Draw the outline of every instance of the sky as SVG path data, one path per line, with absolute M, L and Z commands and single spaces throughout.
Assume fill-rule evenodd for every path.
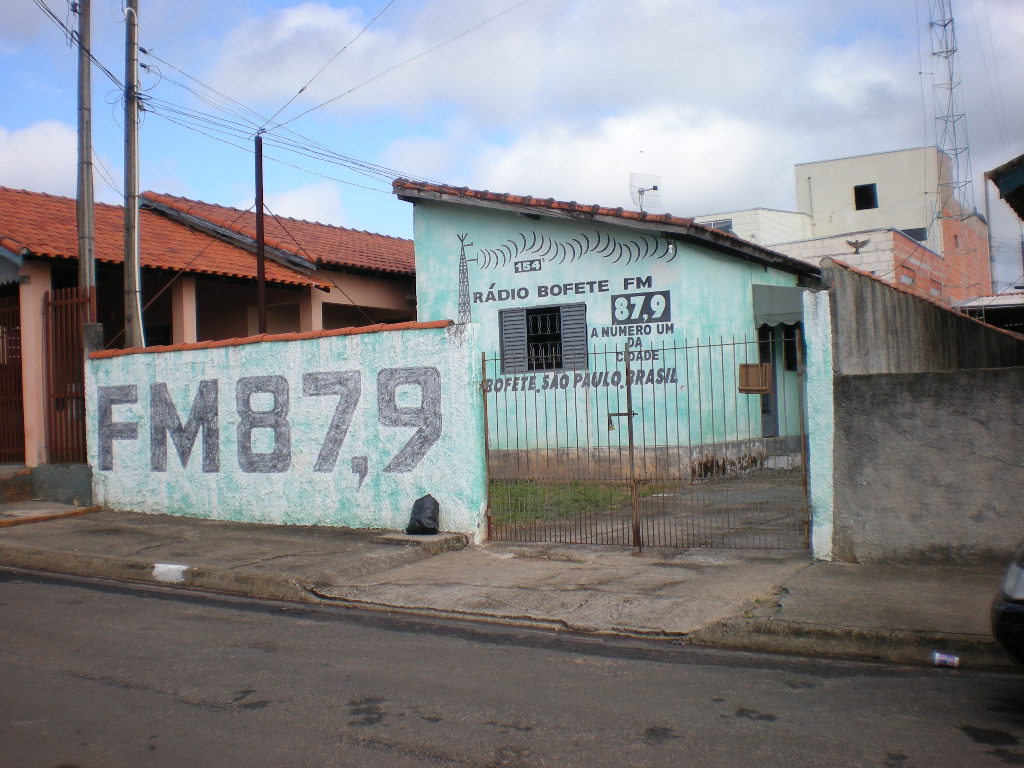
M 302 2 L 283 0 L 140 0 L 139 31 L 145 111 L 140 133 L 140 188 L 244 208 L 254 205 L 253 135 L 264 127 L 266 203 L 272 213 L 404 237 L 412 236 L 412 207 L 390 194 L 390 179 L 399 174 L 458 186 L 631 208 L 630 173 L 658 175 L 662 212 L 690 216 L 757 207 L 795 209 L 794 164 L 934 144 L 935 60 L 930 53 L 929 0 L 770 0 L 374 0 Z M 5 0 L 0 22 L 0 83 L 6 107 L 0 118 L 0 185 L 70 196 L 75 194 L 77 56 L 66 35 L 32 0 Z M 984 172 L 1024 152 L 1023 0 L 953 0 L 962 84 L 957 90 L 968 128 L 975 203 L 985 210 Z M 123 187 L 123 96 L 118 87 L 95 66 L 92 75 L 97 200 L 119 203 Z M 92 0 L 93 55 L 118 79 L 124 79 L 124 16 L 121 0 Z M 1020 224 L 993 190 L 988 193 L 997 259 L 997 289 L 1022 279 Z M 67 0 L 39 0 L 70 28 L 78 24 Z

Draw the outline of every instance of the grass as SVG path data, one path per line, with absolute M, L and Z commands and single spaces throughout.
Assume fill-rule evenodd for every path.
M 551 521 L 599 512 L 615 512 L 630 504 L 630 488 L 626 484 L 599 483 L 576 479 L 563 482 L 541 482 L 533 480 L 495 480 L 490 483 L 490 512 L 493 524 L 506 525 L 539 520 Z M 639 489 L 640 496 L 647 496 L 660 491 L 661 487 L 644 484 Z

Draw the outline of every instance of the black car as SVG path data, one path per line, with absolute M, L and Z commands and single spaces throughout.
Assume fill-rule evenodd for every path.
M 1024 545 L 1017 552 L 1008 568 L 1000 591 L 993 602 L 991 617 L 993 634 L 997 641 L 1019 662 L 1024 663 Z

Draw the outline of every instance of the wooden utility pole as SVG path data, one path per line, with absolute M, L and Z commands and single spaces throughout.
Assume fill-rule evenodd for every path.
M 125 16 L 126 20 L 125 107 L 125 159 L 124 226 L 124 311 L 126 347 L 145 347 L 141 311 L 141 284 L 139 252 L 138 127 L 139 120 L 138 79 L 138 0 L 126 0 Z
M 78 167 L 76 209 L 78 244 L 78 286 L 84 290 L 92 290 L 95 285 L 95 271 L 94 202 L 91 125 L 91 31 L 90 12 L 91 0 L 79 0 L 76 6 L 79 18 L 78 29 Z
M 261 335 L 267 333 L 266 309 L 265 269 L 263 178 L 263 167 L 262 136 L 258 131 L 255 137 L 256 233 L 257 293 L 258 331 Z

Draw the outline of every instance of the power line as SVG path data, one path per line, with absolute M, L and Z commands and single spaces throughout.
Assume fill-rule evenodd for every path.
M 358 40 L 381 15 L 388 10 L 395 0 L 389 0 L 385 5 L 356 35 L 325 62 L 307 82 L 280 108 L 260 127 L 261 132 L 274 119 L 282 112 L 311 85 L 314 80 L 318 77 L 349 47 Z
M 212 107 L 234 115 L 240 119 L 246 119 L 245 113 L 257 119 L 249 121 L 255 130 L 259 123 L 265 120 L 263 116 L 243 103 L 203 82 L 164 59 L 155 54 L 152 50 L 140 47 L 140 52 L 177 72 L 229 105 L 235 109 L 224 106 L 220 103 L 216 102 L 193 88 L 170 77 L 157 68 L 159 74 L 162 80 L 166 80 L 188 91 L 205 103 Z
M 350 94 L 356 90 L 448 44 L 475 31 L 497 19 L 533 1 L 531 0 L 522 0 L 517 3 L 473 26 L 385 70 L 342 93 L 302 112 L 286 121 L 278 124 L 269 130 L 273 131 L 279 129 L 310 113 L 336 101 Z
M 119 196 L 123 197 L 123 192 L 119 189 L 114 181 L 112 176 L 102 161 L 97 153 L 93 152 L 92 156 L 93 160 L 99 167 L 99 174 L 106 184 Z
M 265 155 L 265 159 L 305 173 L 353 187 L 379 193 L 390 194 L 390 189 L 379 189 L 311 170 L 270 155 Z M 170 117 L 157 110 L 151 110 L 149 113 L 169 122 L 250 154 L 254 151 L 248 143 L 242 144 L 235 143 L 219 136 L 214 135 L 187 123 L 187 122 Z
M 73 30 L 63 21 L 59 18 L 53 10 L 49 8 L 43 0 L 33 0 L 34 4 L 56 25 L 64 32 L 70 43 L 76 46 L 80 45 L 77 31 Z M 122 82 L 88 50 L 86 52 L 91 62 L 97 66 L 118 88 L 123 90 L 124 86 Z
M 376 322 L 365 310 L 362 306 L 358 305 L 344 290 L 334 279 L 328 270 L 320 270 L 318 274 L 323 274 L 353 306 L 360 311 L 363 315 L 371 324 Z M 265 203 L 264 207 L 267 211 L 295 244 L 302 253 L 312 262 L 316 261 L 299 242 L 276 214 L 275 215 Z
M 194 263 L 211 247 L 215 244 L 222 241 L 209 235 L 209 242 L 201 249 L 182 267 L 171 277 L 163 287 L 155 293 L 153 297 L 142 307 L 141 312 L 148 310 L 173 284 Z M 107 348 L 113 346 L 125 333 L 126 327 L 122 326 L 121 330 L 111 338 L 107 344 Z M 254 206 L 250 206 L 248 209 L 240 211 L 236 217 L 228 224 L 228 228 L 235 224 L 242 216 L 251 211 Z

